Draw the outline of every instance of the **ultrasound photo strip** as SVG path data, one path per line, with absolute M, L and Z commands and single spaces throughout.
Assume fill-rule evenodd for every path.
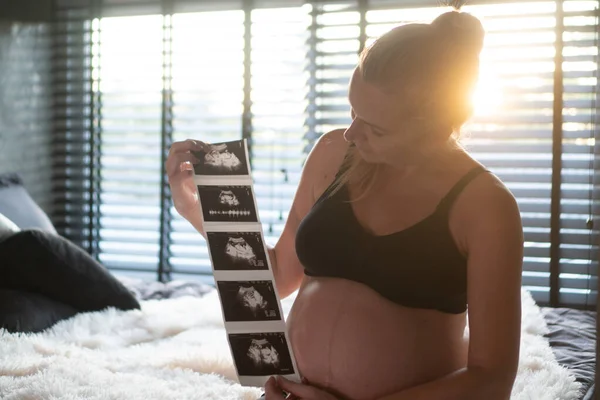
M 292 350 L 288 343 L 286 326 L 269 259 L 260 221 L 248 161 L 246 140 L 215 144 L 211 151 L 197 156 L 202 162 L 194 166 L 194 181 L 198 192 L 212 265 L 226 330 L 241 385 L 262 386 L 271 375 L 282 375 L 299 383 L 300 379 Z
M 209 149 L 192 153 L 201 161 L 194 165 L 194 171 L 197 176 L 248 176 L 250 171 L 246 142 L 244 138 L 244 140 L 208 144 Z

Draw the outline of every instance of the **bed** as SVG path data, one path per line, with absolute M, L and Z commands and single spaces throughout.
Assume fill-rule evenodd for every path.
M 565 308 L 540 307 L 540 311 L 548 328 L 547 333 L 543 335 L 548 341 L 553 354 L 559 365 L 567 369 L 575 379 L 575 381 L 581 384 L 578 399 L 585 400 L 595 399 L 596 331 L 596 312 Z M 165 284 L 158 282 L 147 283 L 141 280 L 129 279 L 123 276 L 122 281 L 142 300 L 171 298 L 186 295 L 197 295 L 201 296 L 212 291 L 212 286 L 192 282 L 176 281 Z M 285 305 L 290 305 L 288 301 Z
M 547 333 L 542 335 L 547 339 L 553 354 L 559 365 L 567 369 L 577 382 L 581 384 L 579 390 L 580 394 L 577 398 L 583 400 L 590 400 L 595 399 L 595 369 L 596 361 L 595 357 L 596 335 L 596 312 L 565 308 L 539 307 L 540 311 L 548 328 Z M 171 298 L 188 295 L 197 296 L 202 296 L 214 290 L 211 286 L 193 282 L 175 281 L 165 284 L 158 282 L 148 282 L 122 277 L 122 281 L 142 300 Z M 291 305 L 290 301 L 284 301 L 284 307 Z
M 216 290 L 210 285 L 192 280 L 163 283 L 122 276 L 115 276 L 126 294 L 119 292 L 122 298 L 129 296 L 137 302 L 131 307 L 104 308 L 91 304 L 87 313 L 68 308 L 53 316 L 60 322 L 38 333 L 19 334 L 0 329 L 0 398 L 8 400 L 26 399 L 109 399 L 126 398 L 130 400 L 175 399 L 256 399 L 261 393 L 260 388 L 241 387 L 238 383 L 227 343 Z M 537 307 L 529 292 L 522 290 L 523 313 L 521 357 L 518 375 L 511 400 L 590 400 L 595 398 L 595 376 L 596 312 L 561 308 Z M 3 198 L 0 184 L 0 213 L 6 213 L 8 200 L 21 211 L 21 217 L 31 219 L 33 212 L 23 213 L 23 204 L 35 205 L 23 190 Z M 93 290 L 101 280 L 109 284 L 114 275 L 97 271 L 91 280 L 76 285 L 80 291 Z M 40 258 L 28 258 L 29 262 L 18 264 L 23 277 L 44 275 L 27 269 Z M 38 207 L 35 211 L 41 218 L 45 228 L 52 230 L 49 221 Z M 3 279 L 0 267 L 0 318 L 3 310 L 2 298 Z M 292 295 L 282 303 L 286 315 L 293 302 Z M 34 239 L 53 237 L 53 233 L 46 235 L 37 235 Z M 28 221 L 31 226 L 40 227 L 40 221 Z M 89 255 L 77 253 L 79 262 Z M 35 307 L 48 307 L 48 303 L 41 302 Z M 75 286 L 66 292 L 77 292 Z M 97 270 L 104 267 L 88 265 Z M 55 266 L 64 267 L 62 260 Z M 15 234 L 0 230 L 0 234 Z M 53 278 L 54 273 L 41 280 Z
M 558 363 L 568 369 L 577 382 L 581 384 L 581 400 L 590 400 L 595 398 L 595 381 L 596 312 L 565 308 L 540 307 L 540 311 L 548 328 L 547 333 L 543 335 L 547 340 Z M 203 296 L 213 290 L 212 286 L 196 282 L 176 281 L 167 283 L 151 282 L 124 277 L 120 278 L 139 300 L 144 300 L 174 298 L 188 295 L 195 296 Z
M 0 330 L 0 398 L 8 400 L 19 399 L 109 399 L 126 398 L 131 400 L 176 399 L 255 399 L 262 393 L 259 388 L 242 387 L 238 384 L 226 341 L 216 290 L 211 286 L 193 281 L 151 282 L 121 277 L 121 281 L 140 300 L 141 310 L 120 311 L 113 308 L 75 315 L 40 333 L 18 334 Z M 565 309 L 539 309 L 527 291 L 523 290 L 522 350 L 519 371 L 511 400 L 591 400 L 594 393 L 593 383 L 595 363 L 595 313 Z M 284 312 L 288 313 L 294 297 L 283 301 Z
M 580 395 L 577 399 L 586 400 L 595 399 L 595 387 L 594 383 L 596 360 L 596 312 L 564 308 L 540 307 L 540 311 L 546 323 L 548 330 L 544 336 L 547 340 L 558 364 L 567 369 L 580 385 Z M 137 296 L 141 300 L 174 298 L 187 295 L 202 296 L 214 290 L 211 286 L 195 282 L 175 281 L 165 284 L 158 282 L 150 282 L 122 277 L 121 279 Z M 289 307 L 289 301 L 283 305 Z

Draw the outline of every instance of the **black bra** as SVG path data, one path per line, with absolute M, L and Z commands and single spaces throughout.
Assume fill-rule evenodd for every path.
M 467 260 L 459 251 L 451 235 L 448 224 L 449 210 L 458 195 L 470 181 L 486 170 L 480 165 L 464 175 L 440 202 L 434 213 L 409 228 L 389 235 L 375 236 L 365 231 L 356 218 L 349 200 L 349 192 L 344 185 L 331 197 L 332 185 L 327 189 L 300 224 L 296 236 L 296 252 L 307 276 L 334 277 L 352 280 L 365 284 L 386 298 L 403 306 L 438 310 L 447 313 L 459 314 L 465 312 L 467 307 Z

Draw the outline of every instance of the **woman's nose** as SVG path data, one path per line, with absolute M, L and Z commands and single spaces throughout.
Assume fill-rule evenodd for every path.
M 357 138 L 359 136 L 360 128 L 357 119 L 354 119 L 351 124 L 346 130 L 344 133 L 344 137 L 347 142 L 354 142 Z

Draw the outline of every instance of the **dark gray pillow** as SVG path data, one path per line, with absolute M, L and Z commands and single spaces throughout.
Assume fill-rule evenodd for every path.
M 0 289 L 18 290 L 40 294 L 48 298 L 68 305 L 79 311 L 93 311 L 113 307 L 124 310 L 139 309 L 140 305 L 131 292 L 104 267 L 79 247 L 68 240 L 58 235 L 38 230 L 23 230 L 0 242 Z
M 77 314 L 77 310 L 70 306 L 54 300 L 50 299 L 45 296 L 35 293 L 21 291 L 0 289 L 0 327 L 14 333 L 17 332 L 29 333 L 42 331 L 50 327 L 60 320 L 67 319 Z
M 0 213 L 16 224 L 21 230 L 35 228 L 54 233 L 56 233 L 55 228 L 47 215 L 31 197 L 23 185 L 20 177 L 16 174 L 4 174 L 0 176 Z

